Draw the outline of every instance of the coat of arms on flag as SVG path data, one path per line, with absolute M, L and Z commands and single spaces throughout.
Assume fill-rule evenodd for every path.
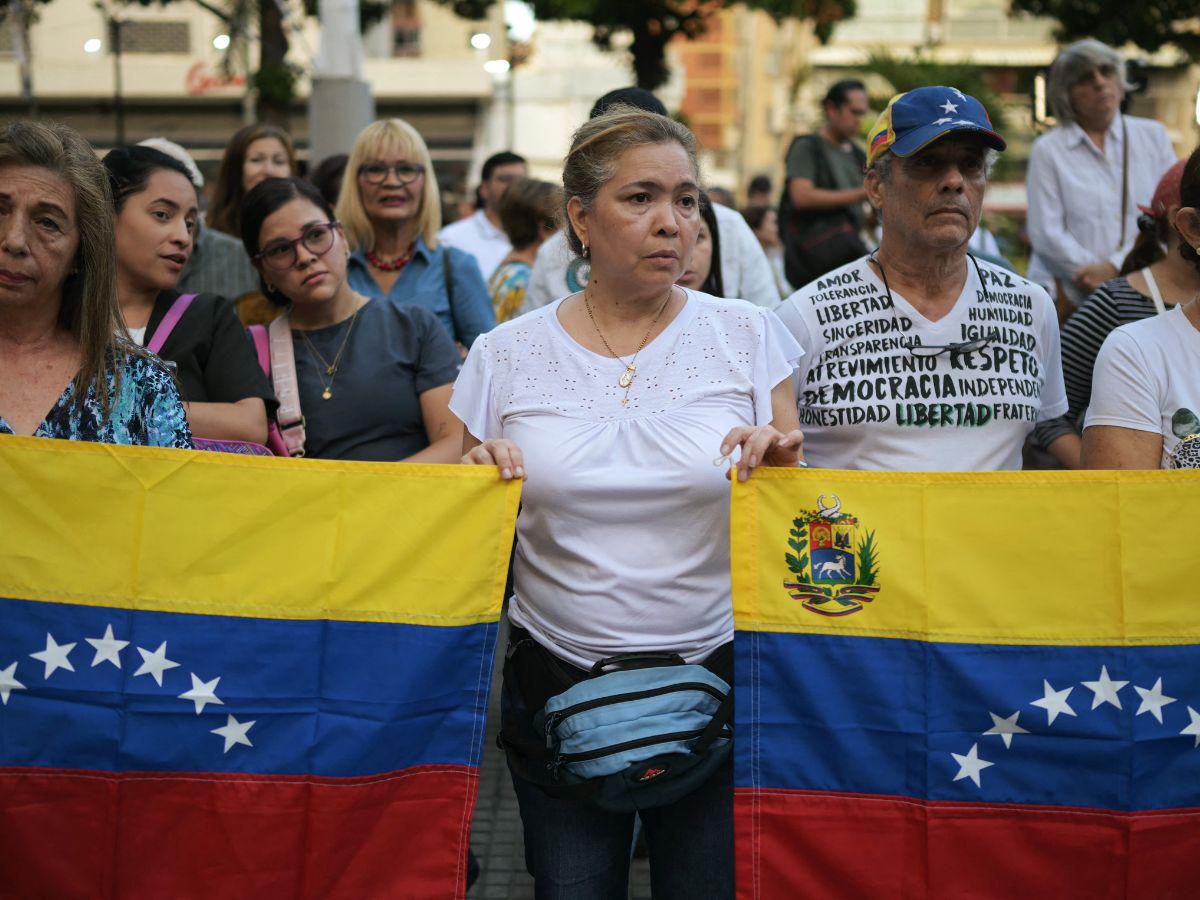
M 484 468 L 286 460 L 21 438 L 0 439 L 0 897 L 461 897 L 465 890 L 467 840 L 477 786 L 493 651 L 519 492 Z
M 864 604 L 872 602 L 880 589 L 878 555 L 875 532 L 864 528 L 857 517 L 841 509 L 841 500 L 834 494 L 828 501 L 824 494 L 818 496 L 815 508 L 801 510 L 793 520 L 787 541 L 790 551 L 783 556 L 791 575 L 783 583 L 792 598 L 801 602 L 805 609 L 822 616 L 844 616 L 860 611 Z

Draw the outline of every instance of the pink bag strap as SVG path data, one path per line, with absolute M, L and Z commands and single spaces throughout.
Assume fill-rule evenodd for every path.
M 304 455 L 305 422 L 300 405 L 293 343 L 289 317 L 285 314 L 273 320 L 268 327 L 268 336 L 271 379 L 279 405 L 277 416 L 280 431 L 290 456 L 299 457 Z
M 196 292 L 189 294 L 183 294 L 176 298 L 159 324 L 151 340 L 145 347 L 148 351 L 157 355 L 188 308 L 197 296 Z

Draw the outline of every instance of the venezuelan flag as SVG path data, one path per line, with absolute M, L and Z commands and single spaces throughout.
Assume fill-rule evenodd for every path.
M 467 838 L 476 791 L 492 656 L 520 487 L 500 484 L 492 471 L 460 467 L 295 461 L 4 437 L 0 452 L 0 896 L 27 898 L 201 897 L 446 897 L 464 894 Z
M 1190 898 L 1200 894 L 1200 480 L 1188 472 L 1096 473 L 901 474 L 769 469 L 734 487 L 732 525 L 737 677 L 735 759 L 738 894 L 746 898 Z

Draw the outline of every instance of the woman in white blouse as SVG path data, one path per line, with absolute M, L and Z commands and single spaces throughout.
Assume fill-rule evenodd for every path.
M 1060 125 L 1033 142 L 1027 174 L 1028 230 L 1034 254 L 1028 276 L 1042 285 L 1057 282 L 1066 298 L 1077 307 L 1101 284 L 1116 276 L 1137 237 L 1138 204 L 1148 204 L 1160 177 L 1177 160 L 1165 127 L 1157 121 L 1121 114 L 1120 107 L 1128 88 L 1122 59 L 1114 49 L 1091 38 L 1064 47 L 1050 68 L 1048 93 L 1052 110 Z
M 623 652 L 674 651 L 732 681 L 728 474 L 745 480 L 757 465 L 802 465 L 791 373 L 801 351 L 773 313 L 744 301 L 721 299 L 674 286 L 689 262 L 701 220 L 695 142 L 690 130 L 663 116 L 623 107 L 589 121 L 576 132 L 564 169 L 566 232 L 571 249 L 591 262 L 587 288 L 502 325 L 477 339 L 454 389 L 450 408 L 465 423 L 464 463 L 499 466 L 501 478 L 525 478 L 509 616 L 514 631 L 505 670 L 503 732 L 525 830 L 526 860 L 540 897 L 625 897 L 634 814 L 612 813 L 588 802 L 547 795 L 535 766 L 524 765 L 519 746 L 554 685 L 581 680 L 596 661 Z M 732 779 L 728 760 L 707 782 L 676 803 L 643 811 L 655 897 L 732 896 Z M 741 450 L 730 470 L 713 464 Z

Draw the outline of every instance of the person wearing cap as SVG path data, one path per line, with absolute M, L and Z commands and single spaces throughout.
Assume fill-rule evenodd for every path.
M 1120 107 L 1130 85 L 1125 81 L 1123 60 L 1113 48 L 1091 38 L 1064 47 L 1050 67 L 1047 94 L 1059 126 L 1033 141 L 1027 173 L 1028 231 L 1034 254 L 1030 264 L 1030 276 L 1042 283 L 1056 283 L 1067 301 L 1077 307 L 1100 285 L 1116 276 L 1137 237 L 1138 204 L 1147 204 L 1160 177 L 1177 159 L 1164 126 L 1156 121 L 1121 114 Z
M 258 276 L 238 239 L 197 222 L 192 252 L 176 285 L 176 290 L 183 294 L 213 294 L 235 300 L 259 290 Z M 193 158 L 181 145 L 160 136 L 139 141 L 139 145 L 156 149 L 181 162 L 188 171 L 199 200 L 203 199 L 204 178 Z
M 980 102 L 952 87 L 923 87 L 894 98 L 871 130 L 864 189 L 884 222 L 878 250 L 831 272 L 788 297 L 776 312 L 804 349 L 797 371 L 798 408 L 808 462 L 815 466 L 855 469 L 914 471 L 982 471 L 1020 468 L 1023 441 L 1036 422 L 1066 412 L 1055 310 L 1045 290 L 1004 269 L 968 254 L 968 243 L 979 222 L 991 162 L 1005 146 Z
M 1100 286 L 1063 326 L 1061 343 L 1068 409 L 1062 417 L 1040 423 L 1035 430 L 1035 439 L 1066 468 L 1080 468 L 1081 439 L 1080 428 L 1091 397 L 1096 360 L 1107 337 L 1120 326 L 1159 315 L 1200 295 L 1200 271 L 1180 254 L 1181 238 L 1173 223 L 1182 204 L 1181 184 L 1186 162 L 1182 159 L 1170 168 L 1161 179 L 1150 205 L 1140 207 L 1139 237 L 1121 269 L 1122 274 Z
M 746 300 L 771 309 L 778 304 L 780 296 L 769 261 L 753 232 L 737 210 L 715 202 L 713 208 L 720 234 L 720 262 L 726 297 Z M 589 263 L 569 250 L 564 230 L 560 230 L 540 246 L 531 274 L 521 312 L 525 313 L 547 305 L 564 296 L 582 290 L 588 281 Z M 667 115 L 666 108 L 654 94 L 642 88 L 628 87 L 612 91 L 598 98 L 589 114 L 589 120 L 607 112 L 615 106 L 622 105 L 661 115 Z

